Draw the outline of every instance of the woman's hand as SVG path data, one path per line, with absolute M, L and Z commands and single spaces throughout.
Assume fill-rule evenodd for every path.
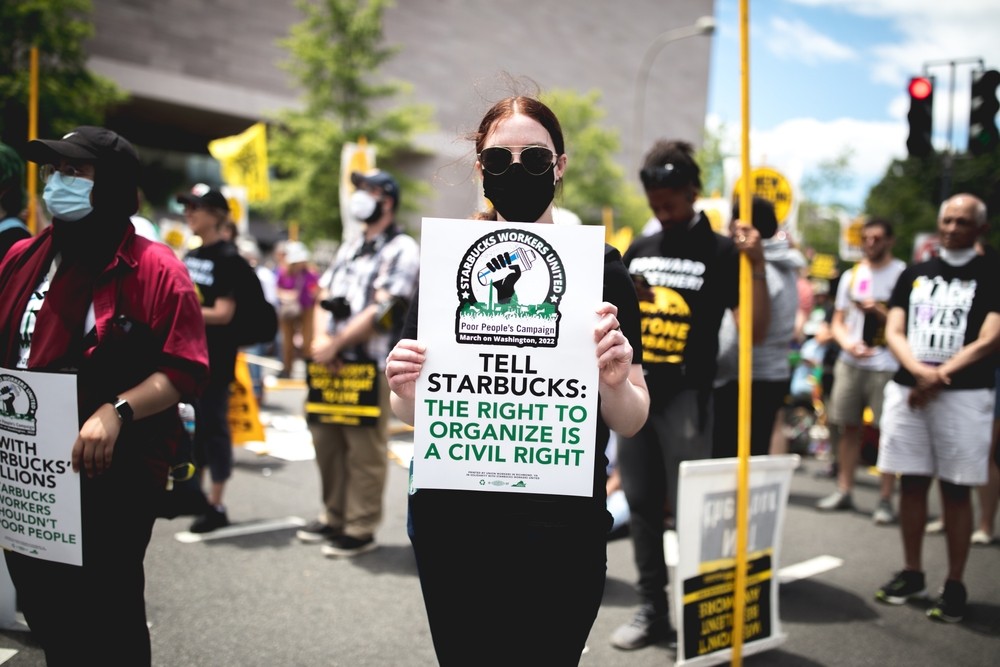
M 613 304 L 604 301 L 597 310 L 599 318 L 594 334 L 597 345 L 596 351 L 598 362 L 600 385 L 612 388 L 617 388 L 627 381 L 632 363 L 633 350 L 627 339 L 621 331 L 617 316 L 618 308 Z
M 82 467 L 89 478 L 99 475 L 110 469 L 116 441 L 121 429 L 121 423 L 113 406 L 109 403 L 105 403 L 84 423 L 72 448 L 71 455 L 72 470 L 79 472 Z
M 415 386 L 426 358 L 426 347 L 415 340 L 409 339 L 401 339 L 390 352 L 387 357 L 385 373 L 391 391 L 404 400 L 411 401 L 415 399 Z

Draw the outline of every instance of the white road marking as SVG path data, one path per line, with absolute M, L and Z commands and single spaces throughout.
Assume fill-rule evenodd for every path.
M 778 574 L 779 583 L 784 584 L 814 576 L 841 566 L 844 562 L 842 559 L 828 555 L 823 555 L 811 559 L 787 566 L 781 569 Z
M 265 441 L 251 441 L 237 445 L 252 453 L 262 456 L 268 456 L 287 461 L 315 460 L 315 452 L 311 435 L 304 416 L 276 414 L 264 410 L 260 412 L 261 422 L 265 429 Z M 390 458 L 405 468 L 408 467 L 413 449 L 412 441 L 402 440 L 389 440 Z M 393 424 L 390 429 L 390 435 L 401 435 L 413 431 L 411 426 Z
M 175 533 L 174 537 L 178 541 L 184 543 L 194 543 L 242 536 L 286 529 L 292 527 L 300 527 L 306 525 L 306 521 L 299 517 L 292 516 L 281 519 L 265 520 L 231 525 L 226 527 L 217 529 L 208 533 L 193 533 L 186 531 Z
M 844 561 L 839 558 L 828 555 L 823 555 L 781 568 L 778 573 L 778 580 L 780 584 L 785 584 L 811 577 L 836 568 L 842 566 Z M 664 532 L 664 548 L 666 565 L 670 568 L 676 568 L 679 558 L 679 545 L 676 531 L 669 530 Z
M 0 665 L 6 662 L 15 656 L 19 651 L 12 649 L 0 648 Z
M 414 446 L 412 442 L 396 440 L 390 440 L 388 445 L 389 449 L 389 456 L 391 460 L 395 460 L 398 464 L 405 468 L 409 468 L 410 462 L 413 456 Z

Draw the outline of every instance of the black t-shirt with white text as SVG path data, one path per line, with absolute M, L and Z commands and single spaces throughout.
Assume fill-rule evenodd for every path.
M 938 365 L 953 357 L 962 347 L 976 340 L 987 314 L 1000 311 L 1000 265 L 982 256 L 977 256 L 963 266 L 951 266 L 938 257 L 907 268 L 899 276 L 888 305 L 903 309 L 906 320 L 906 333 L 911 353 L 921 362 Z M 974 364 L 954 374 L 945 389 L 991 388 L 995 385 L 994 374 L 997 358 L 993 357 Z M 905 368 L 901 367 L 894 377 L 896 382 L 905 386 L 915 386 L 915 379 Z
M 203 307 L 212 307 L 218 298 L 227 297 L 235 298 L 236 286 L 240 270 L 239 263 L 244 261 L 233 244 L 227 241 L 220 241 L 207 246 L 203 246 L 189 251 L 185 257 L 184 262 L 198 294 Z M 232 332 L 232 323 L 224 325 L 206 325 L 206 333 L 209 355 L 210 376 L 213 384 L 223 383 L 228 385 L 235 378 L 235 364 L 238 347 Z
M 718 349 L 718 334 L 724 312 L 739 305 L 739 254 L 731 240 L 714 232 L 706 216 L 700 212 L 691 228 L 655 234 L 635 240 L 623 257 L 624 264 L 638 285 L 642 333 L 643 363 L 652 406 L 663 406 L 681 389 L 710 389 L 715 378 Z

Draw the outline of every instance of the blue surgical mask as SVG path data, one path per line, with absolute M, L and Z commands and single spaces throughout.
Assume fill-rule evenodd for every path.
M 89 215 L 93 210 L 90 198 L 94 184 L 92 180 L 78 176 L 67 180 L 60 172 L 55 172 L 49 178 L 43 191 L 43 200 L 49 212 L 56 218 L 71 221 L 77 221 Z

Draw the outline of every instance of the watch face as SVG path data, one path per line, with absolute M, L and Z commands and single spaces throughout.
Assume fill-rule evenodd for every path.
M 133 418 L 133 411 L 127 400 L 119 398 L 114 403 L 114 407 L 120 419 L 124 423 L 130 423 Z

